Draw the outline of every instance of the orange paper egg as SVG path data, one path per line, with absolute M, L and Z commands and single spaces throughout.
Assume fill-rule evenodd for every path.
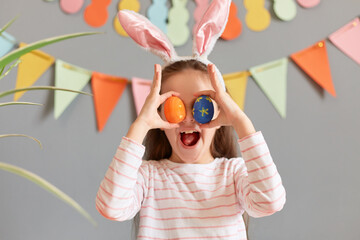
M 173 123 L 178 123 L 184 120 L 184 119 L 186 115 L 185 106 L 182 100 L 179 98 L 175 96 L 171 96 L 165 101 L 164 108 L 164 113 L 166 118 L 168 122 Z

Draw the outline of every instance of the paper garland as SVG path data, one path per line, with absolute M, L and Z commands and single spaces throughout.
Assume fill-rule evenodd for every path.
M 87 85 L 91 78 L 92 72 L 87 70 L 65 62 L 61 60 L 57 59 L 55 65 L 55 86 L 61 88 L 65 88 L 73 90 L 76 90 L 80 91 Z M 63 91 L 55 91 L 54 98 L 54 116 L 57 120 L 64 111 L 78 95 L 78 93 L 69 92 Z
M 359 18 L 357 18 L 352 21 L 329 36 L 330 41 L 342 51 L 360 65 L 360 23 Z
M 291 57 L 298 66 L 323 88 L 329 92 L 332 96 L 336 97 L 336 92 L 332 80 L 328 58 L 325 41 L 323 40 L 305 49 L 291 55 Z
M 5 32 L 3 32 L 0 36 L 0 57 L 4 56 L 6 54 L 14 47 L 16 43 L 16 39 L 12 36 L 9 34 Z
M 286 96 L 287 76 L 287 72 L 288 58 L 282 58 L 282 59 L 274 61 L 264 64 L 250 68 L 250 71 L 253 77 L 256 82 L 260 87 L 276 109 L 283 119 L 286 117 Z
M 39 50 L 35 50 L 24 55 L 20 57 L 21 62 L 19 63 L 18 68 L 16 84 L 16 89 L 29 87 L 33 85 L 55 61 L 55 58 Z M 26 92 L 24 91 L 14 93 L 14 101 L 16 101 Z M 18 45 L 21 47 L 26 46 L 25 42 Z
M 114 76 L 87 70 L 65 62 L 58 59 L 56 62 L 55 79 L 56 86 L 77 90 L 81 90 L 89 81 L 90 77 L 94 98 L 94 102 L 97 121 L 98 131 L 102 131 L 106 123 L 123 92 L 128 83 L 126 78 Z M 247 71 L 231 73 L 223 75 L 227 89 L 229 93 L 240 108 L 244 110 L 245 96 L 248 76 L 252 76 L 255 81 L 274 106 L 283 119 L 286 115 L 286 81 L 288 58 L 283 58 L 278 60 L 252 67 Z M 326 47 L 326 42 L 322 40 L 311 46 L 290 55 L 290 58 L 319 85 L 335 97 L 336 93 L 332 80 Z M 55 59 L 51 56 L 38 50 L 35 50 L 21 57 L 22 62 L 18 65 L 18 72 L 16 88 L 21 88 L 30 86 L 35 83 L 40 76 L 54 63 Z M 328 38 L 341 50 L 359 64 L 359 51 L 357 43 L 360 37 L 359 18 L 357 18 L 334 33 Z M 137 115 L 139 113 L 145 101 L 146 97 L 150 91 L 151 81 L 134 77 L 132 80 L 132 89 Z M 74 93 L 55 91 L 55 107 L 54 114 L 55 118 L 59 118 L 60 116 L 77 95 Z M 5 43 L 8 49 L 15 45 L 15 39 L 9 35 L 1 34 L 6 37 Z M 20 92 L 14 96 L 15 102 L 24 92 Z M 0 40 L 4 41 L 4 37 L 0 37 Z M 9 45 L 8 39 L 11 39 L 11 44 Z M 24 46 L 24 43 L 20 43 L 20 47 Z
M 132 77 L 132 91 L 135 105 L 137 114 L 138 116 L 145 102 L 146 98 L 150 92 L 151 86 L 152 81 L 134 77 L 133 79 Z
M 98 131 L 101 132 L 122 94 L 127 84 L 127 79 L 119 77 L 109 75 L 97 72 L 93 72 L 91 80 L 91 83 L 93 94 L 95 109 L 97 121 Z

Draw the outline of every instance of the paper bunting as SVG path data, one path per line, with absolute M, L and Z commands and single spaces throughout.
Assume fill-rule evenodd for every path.
M 152 81 L 134 77 L 133 79 L 132 77 L 132 91 L 137 114 L 138 116 L 142 108 L 149 93 L 150 93 Z
M 297 0 L 298 4 L 305 8 L 310 8 L 314 7 L 320 3 L 320 0 Z
M 167 33 L 167 25 L 168 9 L 166 5 L 167 1 L 168 0 L 158 0 L 156 1 L 152 1 L 152 3 L 147 12 L 148 19 L 156 26 L 165 34 Z
M 241 33 L 242 29 L 242 25 L 240 20 L 237 16 L 237 7 L 235 3 L 233 2 L 231 2 L 231 3 L 228 20 L 227 24 L 222 35 L 221 36 L 222 39 L 227 40 L 232 40 L 238 37 Z
M 84 0 L 60 0 L 60 7 L 65 13 L 72 14 L 76 13 L 80 11 L 84 3 Z
M 337 47 L 356 62 L 360 65 L 360 23 L 359 18 L 357 18 L 352 21 L 329 36 L 330 41 Z
M 286 118 L 286 104 L 287 72 L 288 58 L 283 58 L 278 60 L 274 61 L 250 68 L 251 73 L 253 78 L 271 102 L 282 118 Z
M 91 0 L 91 4 L 90 4 L 85 8 L 84 15 L 84 19 L 87 24 L 93 27 L 99 27 L 103 26 L 106 22 L 108 18 L 108 12 L 107 8 L 108 6 L 111 2 L 111 0 Z
M 248 71 L 244 71 L 242 72 L 232 73 L 223 75 L 223 78 L 225 82 L 225 86 L 226 86 L 228 92 L 232 98 L 238 105 L 242 110 L 244 110 L 244 106 L 246 90 L 247 82 L 249 74 L 250 75 Z
M 188 0 L 172 0 L 173 3 L 168 15 L 167 36 L 174 46 L 180 46 L 184 44 L 185 44 L 189 37 L 190 33 L 189 28 L 187 25 L 187 23 L 189 19 L 189 13 L 186 7 Z
M 278 18 L 284 21 L 289 21 L 293 19 L 296 15 L 297 10 L 296 9 L 296 5 L 294 1 L 295 0 L 275 0 L 274 3 L 273 7 L 274 11 Z
M 93 93 L 95 109 L 97 121 L 98 131 L 101 132 L 122 94 L 127 84 L 128 80 L 124 78 L 113 76 L 108 75 L 96 72 L 93 72 L 91 80 L 91 84 Z
M 2 32 L 0 36 L 0 57 L 4 56 L 6 54 L 14 47 L 16 43 L 16 39 L 12 36 L 9 34 L 5 32 Z
M 65 62 L 58 59 L 55 64 L 55 86 L 60 88 L 64 88 L 81 91 L 87 84 L 90 81 L 92 73 L 87 70 Z M 69 92 L 65 91 L 55 91 L 54 98 L 54 116 L 57 120 L 64 111 L 78 95 L 78 93 Z
M 39 50 L 34 50 L 20 57 L 21 62 L 19 63 L 18 68 L 16 84 L 16 89 L 29 87 L 33 85 L 55 61 L 55 58 Z M 14 93 L 14 101 L 16 101 L 26 92 L 24 91 Z M 20 43 L 20 47 L 26 46 L 28 44 Z
M 335 89 L 332 80 L 330 68 L 328 58 L 325 41 L 320 41 L 312 46 L 296 53 L 292 54 L 291 57 L 294 62 L 318 84 L 332 95 L 335 97 L 336 95 Z
M 271 16 L 269 12 L 265 7 L 265 1 L 263 0 L 244 0 L 244 5 L 247 11 L 245 18 L 248 28 L 254 31 L 262 31 L 266 29 L 270 24 L 271 20 Z
M 125 9 L 132 10 L 132 11 L 137 12 L 140 10 L 140 2 L 137 0 L 120 0 L 118 4 L 118 11 Z M 119 35 L 127 37 L 128 35 L 121 25 L 117 15 L 116 13 L 113 22 L 114 27 L 116 31 Z

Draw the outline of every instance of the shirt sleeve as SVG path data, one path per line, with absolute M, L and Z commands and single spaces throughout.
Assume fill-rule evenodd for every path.
M 245 164 L 245 166 L 238 168 L 235 174 L 235 180 L 237 195 L 241 205 L 250 216 L 255 217 L 262 217 L 270 215 L 282 209 L 286 200 L 286 193 L 280 176 L 274 163 L 267 145 L 261 131 L 259 131 L 238 140 L 240 146 L 241 154 Z
M 118 147 L 110 165 L 100 185 L 96 198 L 96 209 L 105 217 L 112 220 L 121 221 L 127 220 L 133 218 L 140 209 L 145 193 L 146 195 L 147 188 L 145 187 L 146 181 L 142 173 L 144 170 L 140 168 L 143 162 L 142 158 L 145 150 L 145 147 L 128 138 L 123 137 L 119 146 Z

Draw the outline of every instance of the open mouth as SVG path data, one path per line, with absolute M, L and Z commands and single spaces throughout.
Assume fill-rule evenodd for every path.
M 196 131 L 183 131 L 185 132 L 181 132 L 181 139 L 182 143 L 186 146 L 193 146 L 197 143 L 200 138 L 200 133 Z

